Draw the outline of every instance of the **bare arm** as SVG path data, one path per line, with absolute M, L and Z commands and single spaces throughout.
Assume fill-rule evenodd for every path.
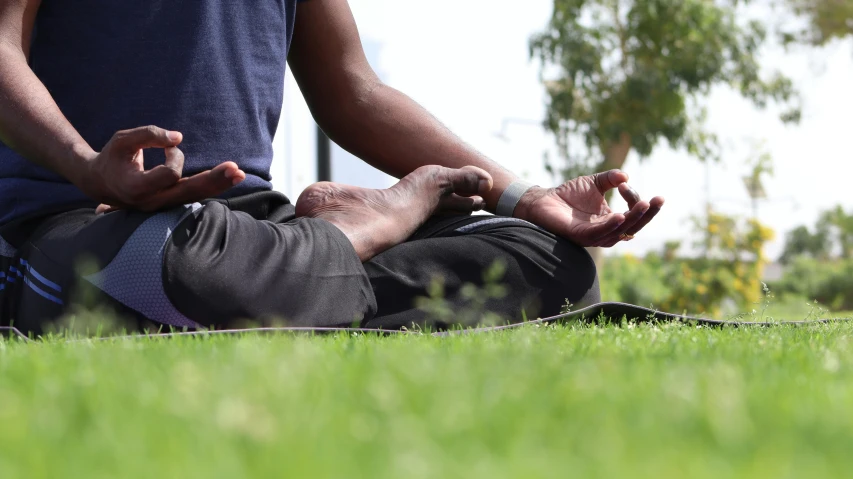
M 57 106 L 50 94 L 28 65 L 29 48 L 34 22 L 41 0 L 0 0 L 0 140 L 26 158 L 59 174 L 76 184 L 82 180 L 79 174 L 83 169 L 79 167 L 95 155 L 94 151 L 66 119 Z
M 313 0 L 298 4 L 292 49 L 289 61 L 297 81 L 317 122 L 334 141 L 372 165 L 394 176 L 403 177 L 421 166 L 433 164 L 453 168 L 476 166 L 490 173 L 494 180 L 494 187 L 484 197 L 488 209 L 493 212 L 505 188 L 516 179 L 514 175 L 465 144 L 410 98 L 382 83 L 367 62 L 353 17 L 346 0 Z M 615 170 L 572 180 L 556 188 L 531 188 L 521 198 L 513 214 L 584 246 L 611 246 L 631 238 L 653 219 L 664 203 L 663 197 L 656 197 L 644 202 L 627 184 L 628 176 L 623 171 Z M 630 208 L 625 214 L 613 212 L 603 197 L 607 190 L 618 188 Z
M 489 209 L 493 211 L 502 191 L 517 177 L 463 142 L 411 98 L 381 82 L 366 60 L 357 28 L 346 0 L 312 0 L 299 4 L 289 62 L 295 77 L 318 124 L 335 142 L 373 166 L 399 179 L 424 165 L 440 165 L 453 168 L 476 166 L 488 171 L 494 179 L 494 187 L 484 198 Z
M 35 19 L 42 0 L 0 0 L 0 140 L 28 160 L 53 171 L 64 177 L 93 199 L 116 207 L 154 210 L 216 196 L 246 177 L 233 162 L 223 163 L 212 170 L 182 179 L 183 155 L 177 147 L 181 143 L 182 134 L 153 126 L 142 127 L 118 132 L 100 152 L 96 152 L 67 120 L 46 88 L 28 65 L 29 51 Z M 164 148 L 166 153 L 166 164 L 144 171 L 142 151 L 146 148 Z

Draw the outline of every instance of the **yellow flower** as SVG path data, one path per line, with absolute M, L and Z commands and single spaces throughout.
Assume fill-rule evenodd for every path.
M 709 224 L 708 227 L 708 232 L 712 234 L 716 234 L 719 230 L 719 226 L 715 224 Z
M 705 295 L 707 292 L 708 291 L 706 286 L 701 284 L 699 285 L 697 285 L 696 290 L 697 293 L 701 295 Z

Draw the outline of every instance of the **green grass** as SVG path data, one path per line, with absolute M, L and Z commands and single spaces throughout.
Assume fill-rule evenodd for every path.
M 612 478 L 849 477 L 853 464 L 853 323 L 803 327 L 780 326 L 768 329 L 708 329 L 679 325 L 621 327 L 531 327 L 511 332 L 438 338 L 427 336 L 387 337 L 340 335 L 316 337 L 291 335 L 34 343 L 0 342 L 0 474 L 1 478 L 114 477 L 482 478 L 593 477 Z

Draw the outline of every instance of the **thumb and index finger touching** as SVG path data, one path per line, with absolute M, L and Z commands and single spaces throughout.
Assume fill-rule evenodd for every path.
M 113 147 L 132 153 L 148 148 L 163 148 L 165 153 L 165 163 L 148 170 L 140 171 L 133 186 L 139 200 L 136 204 L 130 206 L 146 210 L 153 210 L 198 201 L 219 195 L 246 178 L 246 174 L 233 162 L 225 162 L 212 169 L 187 178 L 182 178 L 185 156 L 178 146 L 183 140 L 182 133 L 153 126 L 148 126 L 118 132 L 113 139 Z M 99 210 L 110 210 L 103 205 Z
M 642 201 L 641 196 L 628 183 L 629 176 L 625 172 L 615 169 L 593 175 L 594 182 L 599 191 L 603 195 L 613 189 L 617 189 L 622 197 L 626 202 L 629 208 L 632 209 L 639 205 L 641 207 L 647 207 L 647 205 L 658 208 L 663 205 L 663 197 L 656 197 L 648 202 Z
M 629 209 L 634 207 L 640 201 L 640 197 L 627 182 L 629 178 L 628 174 L 621 170 L 615 169 L 598 173 L 593 175 L 594 182 L 600 194 L 604 195 L 609 191 L 613 189 L 618 189 L 620 195 L 624 198 L 628 205 Z
M 184 153 L 177 147 L 183 140 L 182 133 L 165 129 L 152 125 L 117 132 L 112 141 L 112 147 L 129 154 L 134 155 L 142 149 L 155 148 L 165 149 L 165 163 L 147 171 L 143 170 L 139 171 L 133 183 L 129 186 L 137 192 L 152 193 L 174 185 L 181 179 L 184 163 Z
M 639 194 L 627 183 L 628 175 L 620 170 L 612 170 L 605 172 L 599 173 L 594 176 L 596 185 L 602 195 L 615 188 L 626 202 L 630 210 L 623 215 L 625 219 L 609 236 L 617 235 L 616 237 L 604 242 L 603 246 L 611 246 L 618 241 L 618 236 L 624 234 L 629 236 L 634 235 L 653 219 L 661 209 L 664 203 L 664 198 L 657 196 L 648 201 L 643 201 Z

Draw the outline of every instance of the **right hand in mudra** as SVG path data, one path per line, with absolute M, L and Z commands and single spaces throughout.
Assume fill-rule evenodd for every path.
M 77 185 L 83 192 L 100 203 L 99 212 L 121 209 L 153 211 L 195 202 L 217 196 L 244 180 L 246 176 L 234 162 L 224 162 L 213 169 L 182 179 L 184 156 L 178 147 L 183 138 L 181 133 L 170 131 L 154 126 L 148 126 L 117 132 L 101 151 L 88 160 Z M 145 171 L 143 151 L 148 148 L 161 148 L 165 150 L 165 164 Z

